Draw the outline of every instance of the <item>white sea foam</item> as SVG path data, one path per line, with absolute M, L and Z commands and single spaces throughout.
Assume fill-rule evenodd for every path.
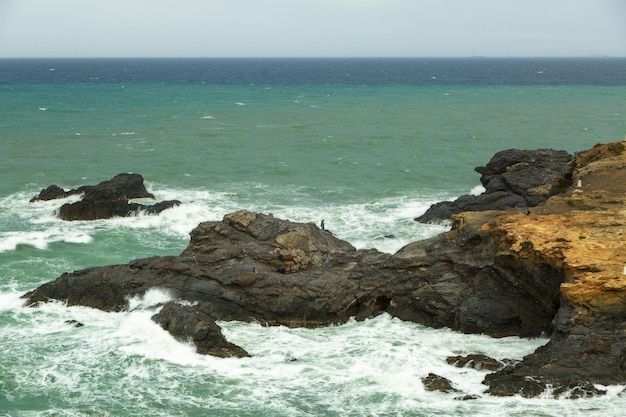
M 22 294 L 16 291 L 11 291 L 9 292 L 0 292 L 0 311 L 15 311 L 23 307 L 25 299 L 20 298 Z
M 89 234 L 79 228 L 73 227 L 70 223 L 64 222 L 54 216 L 53 212 L 57 206 L 66 202 L 73 202 L 81 197 L 73 196 L 67 199 L 51 201 L 43 201 L 32 203 L 27 202 L 33 196 L 23 193 L 20 193 L 3 198 L 0 202 L 4 209 L 1 221 L 2 227 L 0 231 L 0 252 L 16 250 L 20 246 L 30 246 L 40 249 L 47 249 L 49 244 L 57 242 L 63 242 L 83 244 L 92 242 Z
M 413 198 L 402 197 L 400 198 L 390 198 L 379 202 L 351 204 L 293 206 L 266 208 L 277 216 L 300 222 L 313 222 L 317 224 L 324 218 L 326 227 L 339 238 L 349 242 L 358 249 L 375 248 L 381 251 L 393 253 L 408 243 L 426 238 L 449 229 L 447 225 L 426 225 L 415 222 L 413 218 L 423 212 L 431 205 L 432 201 L 417 197 Z
M 485 192 L 486 191 L 485 187 L 481 185 L 476 185 L 478 186 L 473 187 L 470 192 L 471 195 L 477 196 Z
M 475 410 L 473 415 L 501 416 L 503 406 L 509 409 L 506 415 L 532 415 L 544 410 L 547 404 L 550 410 L 541 415 L 556 416 L 566 410 L 581 410 L 581 404 L 543 398 L 528 400 L 517 397 L 505 398 L 490 397 L 482 392 L 487 388 L 480 382 L 488 372 L 451 366 L 446 363 L 447 356 L 480 352 L 498 359 L 510 358 L 520 359 L 545 343 L 546 339 L 525 340 L 517 338 L 494 339 L 480 335 L 466 335 L 444 329 L 438 330 L 400 321 L 384 315 L 361 323 L 351 322 L 345 325 L 313 330 L 307 329 L 270 328 L 240 323 L 222 323 L 227 338 L 247 349 L 254 357 L 236 362 L 226 362 L 226 367 L 218 370 L 226 377 L 237 377 L 240 381 L 255 380 L 256 387 L 248 396 L 248 401 L 259 402 L 283 398 L 291 392 L 308 393 L 308 399 L 323 404 L 324 409 L 340 415 L 388 415 L 390 409 L 401 415 L 464 415 L 463 410 Z M 460 392 L 452 394 L 425 391 L 421 379 L 431 372 L 448 378 Z M 453 398 L 466 394 L 477 395 L 479 399 L 469 402 L 460 402 Z M 582 409 L 590 409 L 604 402 L 600 399 L 588 399 Z M 620 387 L 611 387 L 610 394 L 614 399 L 619 394 Z
M 424 212 L 435 200 L 430 197 L 415 196 L 389 198 L 369 203 L 327 204 L 307 199 L 306 193 L 294 195 L 288 203 L 278 204 L 271 202 L 284 200 L 285 196 L 273 196 L 269 194 L 264 198 L 252 200 L 247 196 L 250 192 L 249 184 L 247 191 L 219 192 L 208 190 L 180 189 L 168 189 L 155 184 L 149 184 L 149 190 L 155 194 L 157 201 L 179 199 L 182 204 L 164 211 L 157 215 L 138 214 L 132 217 L 121 217 L 92 221 L 80 221 L 66 222 L 56 217 L 53 212 L 62 204 L 79 200 L 81 196 L 73 196 L 66 199 L 29 203 L 30 195 L 20 193 L 4 198 L 2 202 L 7 210 L 4 218 L 9 224 L 0 231 L 0 252 L 16 250 L 20 245 L 27 245 L 46 250 L 50 244 L 61 242 L 77 244 L 91 244 L 97 234 L 108 233 L 111 237 L 125 230 L 153 234 L 153 238 L 146 235 L 144 241 L 159 244 L 164 238 L 180 242 L 186 241 L 191 230 L 203 221 L 220 221 L 226 214 L 243 208 L 270 214 L 293 221 L 318 223 L 324 217 L 328 229 L 338 237 L 348 241 L 358 248 L 375 248 L 387 252 L 394 252 L 411 241 L 422 239 L 447 230 L 447 225 L 423 225 L 412 221 L 414 217 Z M 260 185 L 259 193 L 271 193 L 273 191 Z M 135 200 L 140 203 L 152 204 L 155 200 Z M 13 227 L 20 232 L 10 230 L 10 222 L 15 222 Z
M 626 400 L 620 396 L 623 386 L 608 386 L 608 396 L 574 401 L 546 398 L 494 397 L 484 394 L 485 387 L 481 382 L 487 372 L 447 365 L 446 356 L 481 352 L 496 359 L 510 358 L 519 359 L 545 343 L 546 339 L 525 340 L 513 337 L 494 339 L 481 335 L 465 335 L 445 329 L 431 329 L 384 315 L 361 322 L 351 321 L 344 325 L 315 329 L 272 327 L 236 322 L 219 322 L 227 339 L 245 348 L 253 357 L 225 359 L 199 355 L 190 343 L 176 340 L 150 319 L 156 310 L 153 304 L 168 297 L 156 291 L 144 295 L 132 312 L 109 313 L 85 307 L 67 307 L 62 303 L 46 303 L 37 308 L 22 308 L 17 294 L 0 294 L 0 316 L 7 325 L 0 328 L 6 360 L 21 364 L 19 372 L 13 369 L 6 376 L 4 388 L 6 398 L 15 400 L 24 396 L 52 396 L 52 409 L 79 410 L 92 413 L 108 410 L 127 410 L 130 403 L 137 414 L 166 415 L 175 409 L 186 415 L 201 415 L 203 410 L 228 410 L 225 414 L 243 414 L 293 416 L 324 415 L 448 415 L 515 416 L 538 415 L 550 416 L 577 415 L 595 416 L 620 415 Z M 431 372 L 448 378 L 460 392 L 448 394 L 425 390 L 421 379 Z M 478 395 L 475 401 L 459 401 L 454 398 L 466 394 Z M 84 411 L 89 403 L 101 408 Z
M 120 315 L 119 320 L 119 327 L 110 335 L 121 352 L 126 355 L 136 355 L 146 358 L 156 360 L 162 360 L 181 365 L 190 365 L 197 362 L 195 348 L 192 344 L 177 340 L 163 329 L 151 319 L 154 312 L 149 310 Z
M 132 311 L 140 309 L 152 308 L 173 300 L 173 296 L 169 290 L 160 288 L 151 288 L 143 294 L 134 296 L 127 300 L 128 304 L 128 310 Z
M 32 246 L 38 249 L 47 249 L 49 244 L 56 242 L 62 242 L 82 244 L 91 243 L 92 239 L 89 235 L 81 232 L 77 232 L 68 228 L 61 228 L 53 230 L 26 232 L 8 232 L 0 233 L 0 252 L 15 250 L 21 245 L 28 246 Z

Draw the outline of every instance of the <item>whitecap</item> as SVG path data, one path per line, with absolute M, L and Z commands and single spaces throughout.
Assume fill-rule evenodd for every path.
M 355 415 L 366 410 L 371 414 L 384 414 L 390 409 L 395 409 L 400 415 L 408 413 L 415 407 L 445 413 L 454 402 L 450 395 L 425 390 L 421 379 L 431 372 L 448 378 L 465 393 L 481 396 L 485 387 L 481 382 L 487 372 L 449 366 L 446 362 L 447 357 L 459 351 L 468 353 L 483 352 L 498 359 L 514 356 L 519 359 L 544 344 L 548 340 L 526 340 L 518 338 L 493 339 L 487 336 L 462 334 L 444 329 L 429 329 L 418 324 L 401 321 L 385 314 L 362 322 L 350 321 L 344 325 L 315 329 L 276 327 L 267 328 L 256 324 L 219 322 L 227 339 L 250 352 L 253 358 L 223 364 L 216 370 L 226 377 L 236 377 L 243 381 L 254 381 L 255 388 L 249 395 L 249 400 L 255 402 L 273 400 L 294 391 L 307 393 L 340 415 Z
M 339 238 L 349 242 L 359 249 L 372 248 L 392 253 L 410 242 L 430 237 L 447 229 L 449 224 L 425 225 L 414 222 L 414 218 L 425 212 L 430 205 L 447 197 L 428 194 L 385 198 L 378 201 L 366 201 L 328 204 L 324 201 L 333 196 L 321 196 L 322 201 L 311 195 L 309 187 L 289 190 L 290 195 L 283 195 L 285 188 L 278 189 L 260 184 L 248 184 L 229 187 L 229 192 L 201 189 L 167 188 L 155 183 L 146 183 L 147 188 L 155 195 L 157 201 L 168 200 L 179 200 L 182 204 L 165 210 L 156 216 L 140 213 L 132 217 L 117 217 L 102 220 L 66 222 L 55 216 L 54 211 L 63 203 L 77 201 L 82 196 L 75 196 L 62 200 L 27 202 L 32 196 L 25 193 L 11 195 L 0 201 L 5 208 L 4 219 L 16 219 L 15 229 L 24 232 L 0 231 L 0 251 L 14 250 L 21 245 L 28 245 L 45 250 L 51 243 L 60 242 L 79 244 L 90 244 L 98 236 L 108 233 L 110 237 L 121 236 L 127 231 L 132 231 L 148 250 L 151 242 L 157 247 L 170 244 L 183 245 L 189 238 L 189 233 L 203 221 L 219 221 L 227 214 L 243 208 L 262 213 L 272 213 L 277 217 L 304 223 L 312 222 L 317 224 L 322 218 L 326 219 L 327 228 Z M 153 204 L 155 200 L 139 199 L 133 201 L 146 204 Z M 260 194 L 266 195 L 263 199 L 251 198 Z
M 23 307 L 24 307 L 24 300 L 21 293 L 14 291 L 9 292 L 0 292 L 0 311 L 14 311 Z
M 173 300 L 174 298 L 170 290 L 162 288 L 150 288 L 145 293 L 127 298 L 128 308 L 129 311 L 140 309 L 152 308 L 163 304 Z
M 92 242 L 92 237 L 79 231 L 74 231 L 68 228 L 64 228 L 61 230 L 53 230 L 22 232 L 4 232 L 0 233 L 0 252 L 16 250 L 20 246 L 30 246 L 42 250 L 47 249 L 49 244 L 59 242 L 82 244 L 87 244 Z
M 486 188 L 482 185 L 476 185 L 478 186 L 473 187 L 470 192 L 471 195 L 476 196 L 480 195 L 486 191 Z
M 118 326 L 110 336 L 113 341 L 118 340 L 116 348 L 122 353 L 128 355 L 136 355 L 154 360 L 161 360 L 180 365 L 193 365 L 198 363 L 198 357 L 195 346 L 189 342 L 182 342 L 176 339 L 151 319 L 154 312 L 146 311 L 142 312 L 118 313 Z

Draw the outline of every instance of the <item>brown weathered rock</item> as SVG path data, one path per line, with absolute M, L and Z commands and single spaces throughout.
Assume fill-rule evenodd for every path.
M 561 305 L 553 321 L 555 328 L 550 342 L 519 363 L 487 377 L 485 381 L 490 387 L 489 393 L 509 395 L 521 392 L 536 392 L 525 387 L 530 377 L 542 387 L 546 382 L 554 385 L 556 394 L 573 389 L 571 397 L 603 393 L 592 387 L 590 383 L 611 384 L 624 383 L 626 378 L 626 277 L 623 273 L 626 262 L 626 155 L 624 144 L 618 142 L 599 146 L 577 155 L 576 162 L 575 182 L 565 195 L 551 198 L 545 205 L 535 208 L 529 216 L 502 214 L 502 228 L 512 240 L 511 249 L 521 257 L 532 259 L 542 258 L 563 268 L 564 278 L 560 287 Z
M 71 191 L 66 191 L 58 186 L 53 184 L 49 186 L 45 189 L 41 190 L 39 194 L 31 199 L 30 202 L 40 201 L 46 201 L 56 199 L 64 198 L 75 193 Z
M 450 380 L 444 377 L 437 375 L 433 373 L 429 373 L 427 377 L 421 378 L 425 388 L 430 391 L 439 391 L 448 393 L 455 392 L 459 391 L 455 388 L 454 388 Z

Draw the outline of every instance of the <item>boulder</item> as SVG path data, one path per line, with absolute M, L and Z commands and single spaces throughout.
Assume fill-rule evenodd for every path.
M 223 335 L 220 328 L 215 322 L 210 313 L 210 306 L 201 303 L 194 306 L 187 306 L 170 302 L 165 305 L 152 319 L 176 338 L 182 341 L 191 341 L 196 347 L 197 352 L 201 354 L 208 354 L 220 357 L 249 357 L 250 355 L 242 348 L 227 341 Z
M 449 364 L 459 368 L 466 367 L 481 370 L 497 371 L 503 368 L 508 364 L 512 364 L 514 362 L 510 360 L 497 360 L 482 354 L 469 354 L 471 355 L 459 356 L 452 356 L 447 358 L 446 361 Z
M 437 203 L 414 220 L 425 223 L 449 220 L 452 214 L 456 214 L 467 211 L 502 210 L 513 208 L 526 208 L 536 206 L 544 202 L 551 196 L 561 193 L 572 184 L 572 155 L 566 152 L 547 149 L 533 150 L 519 150 L 511 149 L 496 153 L 486 166 L 474 169 L 482 175 L 480 181 L 486 190 L 478 196 L 469 195 L 461 196 L 457 200 Z
M 437 375 L 433 373 L 429 373 L 426 377 L 422 378 L 423 383 L 425 388 L 430 391 L 439 391 L 447 393 L 458 392 L 456 388 L 453 387 L 452 382 L 448 379 L 444 377 Z
M 41 201 L 47 201 L 49 200 L 65 198 L 75 193 L 73 190 L 69 191 L 66 191 L 60 187 L 54 184 L 53 184 L 42 190 L 41 190 L 39 194 L 31 199 L 30 202 Z

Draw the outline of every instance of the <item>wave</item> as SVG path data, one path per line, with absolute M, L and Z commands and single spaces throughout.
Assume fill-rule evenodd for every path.
M 55 210 L 63 204 L 79 200 L 76 196 L 65 199 L 28 203 L 32 195 L 23 192 L 4 197 L 0 202 L 6 209 L 0 217 L 0 252 L 15 251 L 21 246 L 29 246 L 42 250 L 48 249 L 50 245 L 61 242 L 71 244 L 91 244 L 98 236 L 121 237 L 125 234 L 137 234 L 137 239 L 143 241 L 148 245 L 171 244 L 181 245 L 188 240 L 190 231 L 203 221 L 219 221 L 228 213 L 241 209 L 267 213 L 293 221 L 318 223 L 325 218 L 326 227 L 338 237 L 349 242 L 358 248 L 375 248 L 385 252 L 394 252 L 412 241 L 426 238 L 446 230 L 448 225 L 424 225 L 414 222 L 413 218 L 422 213 L 439 198 L 433 195 L 421 195 L 384 198 L 378 201 L 366 201 L 358 203 L 329 203 L 319 197 L 310 197 L 308 190 L 295 190 L 289 195 L 277 195 L 275 188 L 256 184 L 247 184 L 232 188 L 229 192 L 209 190 L 169 188 L 154 184 L 149 184 L 150 191 L 156 196 L 157 201 L 176 199 L 182 201 L 181 205 L 164 211 L 158 216 L 140 213 L 135 216 L 92 221 L 80 221 L 68 222 L 61 220 L 54 215 Z M 149 204 L 154 200 L 135 200 Z
M 448 366 L 447 356 L 480 353 L 499 359 L 519 359 L 546 343 L 548 339 L 492 338 L 481 335 L 466 335 L 446 329 L 431 329 L 383 315 L 360 322 L 352 320 L 344 325 L 315 329 L 268 327 L 253 323 L 219 322 L 225 336 L 251 353 L 251 358 L 220 358 L 198 355 L 191 344 L 175 340 L 149 318 L 158 308 L 153 305 L 170 297 L 167 293 L 155 291 L 136 299 L 136 308 L 131 311 L 109 313 L 84 307 L 68 307 L 61 303 L 47 303 L 36 309 L 21 307 L 17 295 L 1 294 L 0 320 L 8 325 L 0 327 L 0 334 L 6 349 L 1 365 L 4 370 L 3 400 L 9 405 L 32 399 L 31 406 L 47 410 L 58 409 L 93 414 L 106 409 L 111 415 L 126 414 L 130 403 L 134 414 L 166 416 L 174 410 L 183 415 L 204 415 L 208 409 L 216 415 L 273 415 L 277 416 L 344 415 L 393 415 L 543 415 L 547 416 L 578 415 L 601 416 L 619 414 L 624 402 L 620 395 L 622 386 L 610 386 L 605 397 L 566 401 L 547 398 L 493 397 L 482 394 L 485 387 L 481 382 L 487 371 Z M 477 395 L 471 402 L 454 400 L 460 395 L 426 391 L 421 381 L 430 372 L 446 377 L 464 394 Z
M 92 237 L 85 233 L 73 230 L 68 227 L 59 227 L 54 229 L 41 231 L 19 232 L 8 232 L 0 233 L 0 252 L 16 250 L 20 246 L 31 246 L 38 249 L 47 249 L 51 243 L 61 242 L 83 244 L 87 244 L 92 242 Z
M 174 300 L 172 293 L 168 289 L 155 288 L 151 288 L 143 294 L 131 297 L 127 300 L 128 304 L 128 311 L 134 311 L 140 309 L 153 308 L 163 304 Z

